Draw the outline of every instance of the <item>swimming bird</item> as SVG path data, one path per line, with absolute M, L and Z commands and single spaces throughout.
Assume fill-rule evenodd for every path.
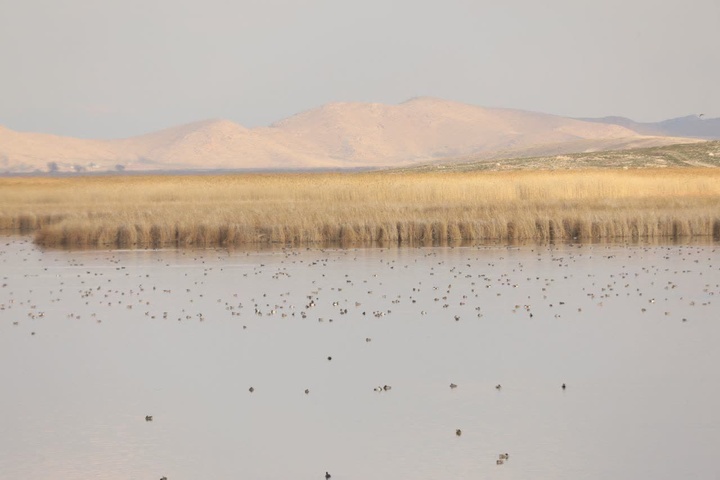
M 326 470 L 325 477 L 325 479 L 328 480 L 332 477 L 331 476 Z
M 462 433 L 461 429 L 457 429 L 456 431 L 456 435 L 459 436 L 463 435 L 462 434 Z
M 252 393 L 253 393 L 255 389 L 253 389 L 255 388 L 251 386 L 249 389 L 249 392 Z
M 500 390 L 502 387 L 499 383 L 495 388 L 498 390 Z
M 451 383 L 450 386 L 451 389 L 453 389 L 457 388 L 457 385 L 453 383 Z
M 507 453 L 503 453 L 499 454 L 499 459 L 502 460 L 508 460 L 509 458 L 509 454 Z
M 564 382 L 562 385 L 562 389 L 565 390 L 566 389 L 566 385 Z
M 146 415 L 145 417 L 145 421 L 150 422 L 148 421 L 153 421 L 153 416 L 151 415 Z

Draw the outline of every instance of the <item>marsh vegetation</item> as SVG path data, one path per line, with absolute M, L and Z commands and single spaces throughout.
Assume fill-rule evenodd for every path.
M 295 246 L 310 244 L 365 245 L 372 244 L 440 245 L 464 242 L 535 240 L 674 238 L 690 236 L 716 238 L 720 236 L 720 171 L 713 169 L 686 169 L 412 173 L 298 174 L 258 174 L 203 176 L 124 176 L 61 178 L 0 178 L 0 227 L 7 232 L 34 233 L 36 243 L 43 246 L 136 248 L 234 246 L 269 243 Z

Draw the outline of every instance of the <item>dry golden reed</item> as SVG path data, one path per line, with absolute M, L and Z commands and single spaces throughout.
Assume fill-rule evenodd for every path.
M 628 239 L 695 236 L 720 237 L 720 169 L 664 169 L 660 170 L 633 170 L 482 172 L 446 173 L 256 174 L 201 176 L 120 176 L 64 178 L 0 178 L 0 230 L 24 233 L 35 232 L 35 242 L 43 246 L 136 248 L 232 246 L 268 243 L 287 245 L 324 244 L 438 244 L 482 241 Z

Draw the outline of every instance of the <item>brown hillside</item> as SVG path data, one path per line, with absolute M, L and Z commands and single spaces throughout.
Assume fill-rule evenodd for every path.
M 338 168 L 372 166 L 402 166 L 444 158 L 477 155 L 504 158 L 522 156 L 526 151 L 538 156 L 558 152 L 600 150 L 609 148 L 625 148 L 639 142 L 646 146 L 691 142 L 696 140 L 644 136 L 621 126 L 589 122 L 557 116 L 509 109 L 485 108 L 432 98 L 418 98 L 396 105 L 369 103 L 333 103 L 298 114 L 267 127 L 249 129 L 227 120 L 202 121 L 131 138 L 115 140 L 85 140 L 44 134 L 16 132 L 0 126 L 0 171 L 21 171 L 46 170 L 49 162 L 56 162 L 60 170 L 84 169 L 91 170 L 112 170 L 119 164 L 132 170 L 191 168 L 213 169 L 272 168 Z

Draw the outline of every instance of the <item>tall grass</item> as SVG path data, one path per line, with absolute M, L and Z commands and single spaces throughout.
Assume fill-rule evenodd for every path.
M 631 170 L 441 173 L 287 174 L 259 174 L 200 176 L 155 176 L 0 179 L 0 229 L 22 233 L 35 232 L 35 243 L 46 246 L 141 248 L 175 246 L 233 246 L 264 243 L 295 245 L 333 243 L 344 245 L 369 244 L 438 244 L 467 241 L 627 239 L 694 236 L 720 237 L 720 171 L 705 169 L 681 169 L 673 170 Z

